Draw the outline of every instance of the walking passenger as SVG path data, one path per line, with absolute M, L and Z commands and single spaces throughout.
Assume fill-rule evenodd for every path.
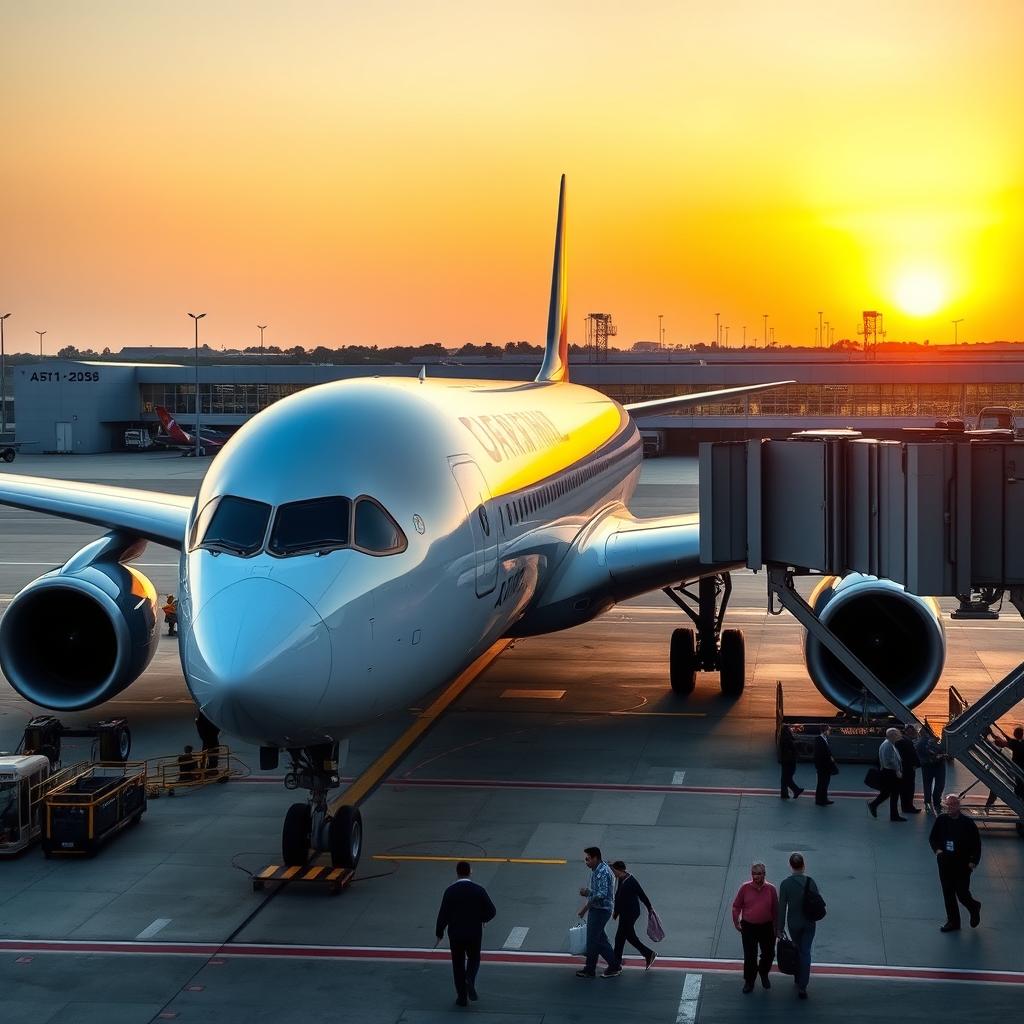
M 974 898 L 970 891 L 971 874 L 980 861 L 981 851 L 980 835 L 976 823 L 960 811 L 960 799 L 951 793 L 945 800 L 946 812 L 938 816 L 931 830 L 929 843 L 936 856 L 939 875 L 946 911 L 946 921 L 939 929 L 944 933 L 959 930 L 961 922 L 958 901 L 968 909 L 971 928 L 977 927 L 980 922 L 981 903 Z
M 435 930 L 436 937 L 440 942 L 447 928 L 458 1006 L 468 1006 L 467 999 L 478 1000 L 475 984 L 480 964 L 483 925 L 495 918 L 496 910 L 485 889 L 471 880 L 471 865 L 464 860 L 456 864 L 457 881 L 447 887 L 442 899 Z
M 789 858 L 792 874 L 780 884 L 778 915 L 776 932 L 780 934 L 785 930 L 798 949 L 798 966 L 794 978 L 799 999 L 806 999 L 811 965 L 811 951 L 817 923 L 804 916 L 805 893 L 809 890 L 816 893 L 818 888 L 814 880 L 805 874 L 805 860 L 801 852 L 793 852 Z
M 779 744 L 779 757 L 781 769 L 780 795 L 781 799 L 789 799 L 791 791 L 794 798 L 799 796 L 804 790 L 795 783 L 794 775 L 797 764 L 797 748 L 795 739 L 789 725 L 783 725 L 780 733 Z
M 889 798 L 890 814 L 890 821 L 904 823 L 907 819 L 900 816 L 898 812 L 898 804 L 902 774 L 902 764 L 896 745 L 901 737 L 900 730 L 894 727 L 886 730 L 886 738 L 880 746 L 878 756 L 883 778 L 879 795 L 873 800 L 868 802 L 868 809 L 873 817 L 877 817 L 877 809 L 885 800 Z
M 828 798 L 828 789 L 832 776 L 838 774 L 839 770 L 828 741 L 830 728 L 827 724 L 822 726 L 821 731 L 815 739 L 814 750 L 814 761 L 817 777 L 815 801 L 816 805 L 821 806 L 831 805 L 835 802 Z
M 916 751 L 915 742 L 917 735 L 917 731 L 914 725 L 908 723 L 896 745 L 896 749 L 900 756 L 902 767 L 902 777 L 900 783 L 900 800 L 902 811 L 906 813 L 920 813 L 921 809 L 915 806 L 913 802 L 916 789 L 916 769 L 920 764 Z
M 617 880 L 617 886 L 614 899 L 613 917 L 618 923 L 614 945 L 614 962 L 621 972 L 622 960 L 625 944 L 627 940 L 645 959 L 646 969 L 650 969 L 656 958 L 656 952 L 639 939 L 636 932 L 636 925 L 640 915 L 640 904 L 644 905 L 649 913 L 653 912 L 652 904 L 637 879 L 627 871 L 626 865 L 621 859 L 611 863 L 611 868 Z
M 614 977 L 622 972 L 605 932 L 605 928 L 611 916 L 613 905 L 613 891 L 614 879 L 610 868 L 602 859 L 601 850 L 597 847 L 587 847 L 585 851 L 585 864 L 591 871 L 590 885 L 579 890 L 581 896 L 587 899 L 577 916 L 587 918 L 587 935 L 586 962 L 584 968 L 576 972 L 576 977 L 595 978 L 598 958 L 603 958 L 606 964 L 605 977 Z
M 937 816 L 942 812 L 942 797 L 945 786 L 947 756 L 943 753 L 941 745 L 932 731 L 926 726 L 920 730 L 915 745 L 915 752 L 920 763 L 923 788 L 923 799 L 925 812 Z
M 742 884 L 732 904 L 732 917 L 734 926 L 741 934 L 744 957 L 744 977 L 743 994 L 749 994 L 753 990 L 755 978 L 759 975 L 764 989 L 771 988 L 769 973 L 774 959 L 778 897 L 775 887 L 766 881 L 766 868 L 764 862 L 754 862 L 751 867 L 751 880 Z
M 994 737 L 994 743 L 999 747 L 1006 747 L 1010 752 L 1012 762 L 1024 773 L 1024 727 L 1018 725 L 1013 729 L 1012 738 Z M 1017 779 L 1014 785 L 1014 791 L 1017 796 L 1024 797 L 1024 781 Z

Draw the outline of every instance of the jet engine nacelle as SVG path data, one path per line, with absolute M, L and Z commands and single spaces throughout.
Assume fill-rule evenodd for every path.
M 898 699 L 912 709 L 932 692 L 941 674 L 945 657 L 945 635 L 939 607 L 934 599 L 912 595 L 896 582 L 852 573 L 844 578 L 826 577 L 818 584 L 809 601 L 819 618 L 879 678 Z M 866 699 L 859 681 L 822 645 L 809 634 L 804 645 L 807 668 L 814 685 L 837 708 L 854 714 L 883 715 L 887 709 L 868 693 Z
M 64 565 L 35 580 L 16 596 L 0 622 L 0 666 L 16 692 L 32 703 L 58 711 L 75 711 L 91 708 L 117 695 L 141 675 L 152 659 L 158 646 L 157 595 L 152 584 L 141 572 L 123 563 L 139 556 L 147 542 L 113 532 L 85 547 Z

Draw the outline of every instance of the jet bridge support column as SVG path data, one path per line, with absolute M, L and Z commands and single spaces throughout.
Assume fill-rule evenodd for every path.
M 869 668 L 823 623 L 793 586 L 794 572 L 790 567 L 769 563 L 767 567 L 768 575 L 768 614 L 779 615 L 784 609 L 789 611 L 811 635 L 837 658 L 840 662 L 863 686 L 874 697 L 899 721 L 905 725 L 921 725 L 911 709 L 901 702 Z

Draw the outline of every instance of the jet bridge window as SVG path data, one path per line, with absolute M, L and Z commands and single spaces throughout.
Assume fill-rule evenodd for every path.
M 355 512 L 355 547 L 365 552 L 377 555 L 398 553 L 407 547 L 407 540 L 395 521 L 373 498 L 363 497 L 357 500 Z
M 234 496 L 224 496 L 208 503 L 196 519 L 191 547 L 199 547 L 215 551 L 223 551 L 242 556 L 248 556 L 257 553 L 263 546 L 271 510 L 270 506 L 264 503 Z
M 276 516 L 268 547 L 270 553 L 279 556 L 286 556 L 325 552 L 349 546 L 351 503 L 349 498 L 334 496 L 284 504 L 280 507 Z

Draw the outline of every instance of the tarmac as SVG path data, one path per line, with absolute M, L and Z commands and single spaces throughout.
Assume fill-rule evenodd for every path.
M 784 682 L 788 712 L 831 713 L 803 670 L 800 627 L 788 616 L 768 618 L 764 576 L 740 573 L 727 622 L 746 634 L 747 688 L 737 701 L 723 699 L 716 676 L 700 675 L 694 695 L 682 701 L 667 689 L 668 640 L 682 617 L 661 593 L 622 605 L 593 623 L 553 636 L 517 641 L 450 704 L 421 742 L 409 749 L 363 806 L 367 842 L 355 882 L 335 897 L 315 882 L 252 890 L 251 875 L 280 859 L 280 823 L 294 796 L 283 789 L 281 771 L 260 773 L 255 749 L 224 737 L 247 768 L 246 778 L 151 801 L 141 826 L 122 833 L 91 860 L 44 859 L 38 848 L 0 864 L 0 985 L 3 1024 L 190 1022 L 366 1022 L 370 1024 L 441 1024 L 467 1017 L 489 1024 L 739 1021 L 754 1013 L 762 1020 L 968 1019 L 981 1022 L 1016 1015 L 1024 985 L 1024 948 L 1019 939 L 1024 903 L 1024 844 L 1012 831 L 988 829 L 972 889 L 983 904 L 981 927 L 942 936 L 942 902 L 923 813 L 902 826 L 868 817 L 862 766 L 845 765 L 833 784 L 834 806 L 815 807 L 811 793 L 780 802 L 773 742 L 776 680 Z M 769 880 L 779 883 L 791 850 L 802 850 L 829 906 L 816 937 L 809 1001 L 797 1002 L 789 979 L 774 972 L 772 990 L 741 995 L 740 943 L 730 921 L 730 902 L 754 859 L 767 862 Z M 582 851 L 589 844 L 626 861 L 652 899 L 668 932 L 650 973 L 634 958 L 618 979 L 577 980 L 566 937 L 587 880 Z M 165 637 L 148 672 L 116 699 L 86 714 L 61 716 L 69 726 L 121 714 L 130 720 L 136 758 L 176 753 L 197 739 L 174 639 Z M 486 928 L 479 1003 L 457 1009 L 445 949 L 435 949 L 434 922 L 439 899 L 461 857 L 474 859 L 473 877 L 487 887 L 499 914 Z M 948 684 L 974 698 L 1024 658 L 1024 625 L 1014 612 L 995 622 L 952 622 L 947 618 L 947 671 L 923 710 L 933 722 L 945 719 Z M 143 453 L 111 456 L 21 456 L 7 471 L 193 493 L 209 461 Z M 19 589 L 99 534 L 95 529 L 17 510 L 0 509 L 0 611 Z M 640 515 L 696 510 L 696 460 L 670 458 L 648 461 L 632 509 Z M 353 737 L 344 775 L 357 777 L 423 713 L 418 707 L 379 722 Z M 13 749 L 33 708 L 0 682 L 0 749 Z M 177 552 L 152 545 L 137 563 L 163 594 L 177 589 Z M 971 779 L 954 768 L 947 789 L 963 789 Z M 813 768 L 801 765 L 797 781 L 813 790 Z

